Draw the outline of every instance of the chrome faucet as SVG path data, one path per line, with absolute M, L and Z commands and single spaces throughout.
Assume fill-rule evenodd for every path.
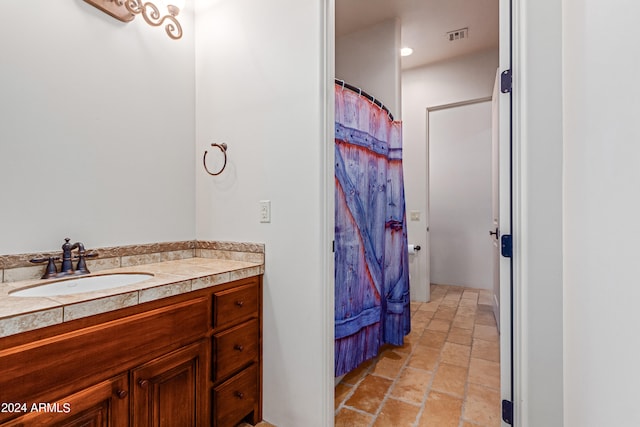
M 60 272 L 58 272 L 55 263 L 61 257 L 52 257 L 31 259 L 30 262 L 35 263 L 39 263 L 48 262 L 45 273 L 41 278 L 44 279 L 74 275 L 81 275 L 90 273 L 86 265 L 86 257 L 96 257 L 97 253 L 87 254 L 83 243 L 79 242 L 70 245 L 70 238 L 65 238 L 65 242 L 62 246 L 62 260 Z M 74 270 L 72 262 L 72 251 L 77 249 L 78 253 L 77 257 L 78 261 L 75 270 Z

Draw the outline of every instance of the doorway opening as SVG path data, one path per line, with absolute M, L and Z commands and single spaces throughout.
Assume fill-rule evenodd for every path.
M 385 413 L 411 413 L 416 406 L 399 397 L 403 389 L 414 387 L 410 383 L 425 375 L 419 367 L 430 367 L 430 384 L 437 387 L 426 390 L 414 422 L 420 425 L 422 414 L 434 410 L 425 405 L 432 392 L 435 402 L 440 395 L 465 399 L 469 390 L 473 401 L 477 386 L 488 386 L 498 393 L 491 397 L 500 419 L 501 400 L 511 400 L 511 348 L 510 325 L 506 325 L 501 336 L 488 334 L 489 320 L 510 318 L 510 311 L 497 315 L 492 280 L 487 289 L 480 290 L 467 286 L 432 286 L 429 247 L 429 219 L 428 198 L 416 202 L 411 195 L 419 193 L 419 188 L 428 186 L 427 148 L 425 142 L 429 129 L 424 109 L 436 105 L 446 105 L 480 99 L 488 105 L 494 86 L 495 72 L 505 61 L 500 53 L 511 48 L 503 46 L 506 35 L 498 37 L 499 15 L 508 16 L 504 9 L 507 2 L 496 0 L 477 2 L 482 12 L 472 12 L 492 27 L 496 34 L 495 44 L 476 50 L 462 51 L 450 57 L 439 51 L 442 56 L 427 64 L 420 64 L 417 56 L 397 58 L 396 70 L 376 66 L 373 78 L 356 67 L 367 63 L 367 49 L 356 51 L 354 45 L 379 38 L 394 41 L 394 47 L 406 47 L 404 22 L 419 21 L 420 12 L 402 15 L 405 2 L 369 1 L 361 8 L 357 1 L 336 0 L 336 77 L 361 88 L 377 97 L 403 122 L 405 137 L 405 180 L 409 226 L 409 242 L 424 249 L 411 257 L 412 323 L 422 329 L 420 336 L 409 337 L 404 347 L 382 349 L 378 358 L 348 374 L 335 388 L 336 425 L 343 425 L 345 414 L 340 419 L 340 410 L 352 417 L 371 415 L 370 422 Z M 386 382 L 390 380 L 375 414 L 348 404 L 350 398 L 353 405 L 358 397 L 356 393 L 360 385 L 370 389 L 384 389 Z M 465 394 L 457 396 L 439 386 L 444 374 L 454 372 L 465 385 Z M 504 104 L 496 112 L 503 120 L 496 130 L 504 140 L 508 133 L 508 114 L 504 117 L 510 106 Z M 462 25 L 466 39 L 475 41 L 479 28 L 474 25 Z M 462 355 L 456 366 L 449 357 L 455 352 L 468 352 L 466 366 Z M 420 108 L 415 108 L 415 94 L 429 90 L 428 98 L 423 97 Z M 481 233 L 486 243 L 490 242 L 489 230 L 493 231 L 490 219 Z M 429 1 L 424 1 L 418 7 L 431 8 L 431 15 L 439 9 Z M 424 81 L 426 74 L 439 79 L 437 87 Z M 353 59 L 352 70 L 344 72 L 345 57 Z M 448 2 L 455 12 L 463 10 L 462 2 Z M 461 419 L 479 422 L 470 412 L 466 415 L 461 411 Z M 481 75 L 486 76 L 483 89 L 474 86 Z M 349 18 L 346 31 L 344 15 L 356 10 L 356 17 Z M 490 385 L 480 383 L 481 379 L 491 377 L 487 372 L 494 373 Z M 495 234 L 508 234 L 511 227 L 507 224 Z M 496 351 L 504 363 L 495 366 Z M 415 349 L 428 349 L 424 355 L 413 353 Z M 384 409 L 384 404 L 397 404 L 396 408 Z M 470 307 L 474 299 L 475 303 L 472 321 Z M 377 49 L 377 61 L 385 55 Z M 488 258 L 488 269 L 493 268 L 493 260 Z M 473 70 L 473 64 L 480 66 L 484 71 Z M 454 18 L 449 20 L 441 17 L 442 22 L 456 22 Z M 504 268 L 505 262 L 499 262 L 499 270 Z M 465 408 L 474 406 L 463 400 Z M 505 292 L 502 288 L 499 293 L 504 300 Z M 442 339 L 439 350 L 433 348 Z M 384 74 L 383 82 L 375 79 Z M 461 380 L 464 369 L 468 376 Z M 496 337 L 497 349 L 491 340 Z M 490 195 L 485 201 L 491 206 Z M 439 366 L 446 368 L 438 374 Z M 474 349 L 474 339 L 479 345 Z

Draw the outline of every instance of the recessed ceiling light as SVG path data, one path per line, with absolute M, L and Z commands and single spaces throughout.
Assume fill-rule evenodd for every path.
M 413 49 L 409 47 L 402 47 L 400 51 L 400 55 L 404 57 L 407 56 L 411 55 L 413 53 Z

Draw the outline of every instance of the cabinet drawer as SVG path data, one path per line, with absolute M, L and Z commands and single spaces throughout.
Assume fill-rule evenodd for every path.
M 259 328 L 257 318 L 217 334 L 213 335 L 213 351 L 214 359 L 213 380 L 216 381 L 222 379 L 257 359 L 258 353 Z
M 214 315 L 213 324 L 215 328 L 221 325 L 228 324 L 240 319 L 253 316 L 257 317 L 258 309 L 258 285 L 256 281 L 242 286 L 214 293 L 213 298 Z
M 257 380 L 257 365 L 254 364 L 237 375 L 214 389 L 214 410 L 213 414 L 214 420 L 214 424 L 218 427 L 230 427 L 234 426 L 251 412 L 257 410 L 258 393 Z

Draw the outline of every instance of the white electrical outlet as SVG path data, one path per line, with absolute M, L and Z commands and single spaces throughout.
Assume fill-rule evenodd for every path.
M 263 223 L 270 223 L 271 221 L 271 204 L 269 200 L 262 200 L 260 201 L 259 202 L 259 208 L 260 222 Z

